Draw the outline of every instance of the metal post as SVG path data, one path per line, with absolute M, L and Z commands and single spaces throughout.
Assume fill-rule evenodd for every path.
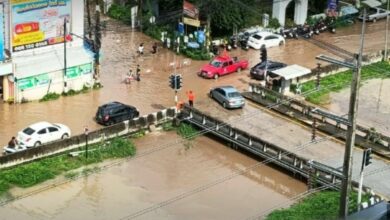
M 89 131 L 87 127 L 85 127 L 84 130 L 85 135 L 85 139 L 86 143 L 85 150 L 86 159 L 88 159 L 88 139 Z
M 362 190 L 363 181 L 364 171 L 365 163 L 366 151 L 364 151 L 363 157 L 361 170 L 360 175 L 359 187 L 358 192 L 358 196 L 357 203 L 358 211 L 360 211 L 361 198 Z
M 389 14 L 387 14 L 386 21 L 385 36 L 385 48 L 384 57 L 384 61 L 387 61 L 388 59 L 388 32 L 389 18 Z M 390 0 L 387 0 L 387 11 L 389 11 L 389 6 Z
M 312 137 L 311 141 L 315 141 L 316 139 L 316 119 L 313 115 L 312 131 Z
M 317 69 L 316 84 L 316 89 L 319 90 L 320 86 L 320 70 L 321 64 L 319 63 L 317 63 Z
M 351 178 L 353 157 L 352 150 L 354 146 L 355 142 L 356 122 L 356 116 L 358 104 L 359 88 L 361 69 L 362 57 L 364 41 L 365 27 L 365 23 L 366 11 L 364 8 L 364 16 L 362 28 L 361 39 L 360 51 L 356 58 L 357 65 L 356 66 L 353 77 L 351 91 L 349 108 L 348 119 L 350 124 L 348 126 L 346 141 L 346 147 L 344 157 L 343 170 L 343 174 L 342 187 L 341 189 L 339 217 L 344 219 L 348 216 L 348 212 L 349 192 L 351 187 Z
M 65 16 L 64 21 L 64 25 L 63 29 L 64 33 L 63 32 L 64 44 L 64 69 L 63 78 L 64 86 L 63 91 L 66 92 L 66 87 L 67 85 L 65 79 L 66 79 L 67 63 L 67 51 L 66 40 L 67 24 L 67 19 Z
M 178 92 L 175 88 L 175 106 L 177 106 L 178 102 L 178 95 L 177 94 Z
M 88 27 L 88 33 L 89 39 L 92 39 L 91 22 L 90 7 L 90 3 L 89 1 L 91 0 L 85 0 L 86 2 L 87 17 Z
M 100 15 L 99 0 L 96 0 L 96 15 L 95 34 L 95 42 L 94 40 L 95 46 L 94 44 L 95 50 L 95 54 L 96 52 L 95 59 L 95 79 L 99 79 L 100 71 L 100 61 L 99 59 L 100 55 L 101 41 L 100 22 Z

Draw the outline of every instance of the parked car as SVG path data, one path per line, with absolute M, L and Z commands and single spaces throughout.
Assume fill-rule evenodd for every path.
M 198 75 L 205 78 L 212 78 L 216 79 L 220 77 L 221 76 L 229 74 L 235 72 L 239 72 L 244 69 L 248 68 L 248 61 L 246 60 L 240 60 L 236 57 L 231 57 L 227 55 L 223 55 L 215 58 L 208 64 L 204 65 Z
M 70 137 L 71 133 L 70 129 L 65 125 L 57 123 L 51 123 L 43 121 L 44 122 L 39 122 L 31 125 L 21 131 L 18 132 L 17 139 L 19 145 L 27 147 L 27 148 L 36 147 L 41 145 L 47 143 Z
M 376 7 L 377 8 L 370 8 L 368 12 L 366 17 L 366 21 L 369 21 L 376 22 L 377 20 L 386 18 L 390 13 L 390 11 L 388 11 L 384 9 Z M 363 15 L 360 15 L 359 18 L 361 20 L 363 20 Z
M 218 86 L 220 87 L 215 87 L 211 89 L 209 94 L 211 98 L 215 99 L 218 102 L 225 108 L 241 108 L 245 105 L 245 101 L 241 94 L 232 86 Z
M 259 49 L 264 45 L 266 48 L 276 46 L 284 45 L 285 43 L 285 39 L 280 35 L 269 32 L 265 32 L 263 31 L 264 32 L 259 32 L 249 37 L 248 44 L 251 47 L 255 49 Z
M 264 75 L 266 67 L 266 63 L 268 65 L 267 70 L 267 71 L 271 71 L 279 69 L 288 66 L 285 64 L 280 62 L 272 61 L 268 60 L 270 61 L 262 62 L 260 62 L 250 69 L 250 77 L 254 79 L 260 80 L 264 80 Z
M 106 125 L 110 125 L 135 118 L 139 116 L 139 111 L 135 107 L 118 102 L 111 102 L 98 107 L 96 114 L 95 119 L 99 124 Z

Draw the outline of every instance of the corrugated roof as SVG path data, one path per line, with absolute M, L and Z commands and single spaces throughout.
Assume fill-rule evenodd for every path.
M 274 73 L 282 77 L 287 80 L 293 79 L 311 73 L 311 70 L 307 68 L 294 64 L 295 65 L 290 65 L 286 67 L 272 71 L 272 73 Z
M 372 8 L 377 7 L 382 5 L 382 3 L 376 0 L 366 0 L 361 2 L 367 5 Z

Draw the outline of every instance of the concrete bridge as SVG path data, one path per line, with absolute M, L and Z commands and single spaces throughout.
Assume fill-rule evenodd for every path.
M 286 14 L 286 9 L 289 4 L 293 1 L 295 2 L 294 17 L 294 22 L 297 24 L 304 24 L 306 20 L 307 16 L 308 6 L 308 0 L 274 0 L 273 3 L 272 17 L 278 19 L 281 26 L 285 26 Z

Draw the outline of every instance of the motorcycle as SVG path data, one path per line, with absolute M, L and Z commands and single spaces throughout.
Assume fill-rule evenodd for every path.
M 238 47 L 238 37 L 235 35 L 234 35 L 230 37 L 229 41 L 229 45 L 230 45 L 232 49 L 237 49 Z
M 218 47 L 214 42 L 211 46 L 210 50 L 215 56 L 219 55 L 219 48 Z
M 282 29 L 284 28 L 280 29 L 279 34 L 280 35 L 287 39 L 293 39 L 293 38 L 297 39 L 298 37 L 298 36 L 296 32 L 296 28 L 284 29 Z
M 297 28 L 297 33 L 298 35 L 303 37 L 306 38 L 310 38 L 312 37 L 314 33 L 313 28 L 307 25 L 298 25 Z
M 321 33 L 327 30 L 328 28 L 328 27 L 325 23 L 323 19 L 321 19 L 318 21 L 317 22 L 314 27 Z
M 335 18 L 331 17 L 327 17 L 325 21 L 325 23 L 329 32 L 334 33 L 336 33 L 336 22 Z
M 23 145 L 18 145 L 14 147 L 11 147 L 7 145 L 8 146 L 4 146 L 3 151 L 5 155 L 11 154 L 14 153 L 28 149 L 27 148 L 27 147 Z

